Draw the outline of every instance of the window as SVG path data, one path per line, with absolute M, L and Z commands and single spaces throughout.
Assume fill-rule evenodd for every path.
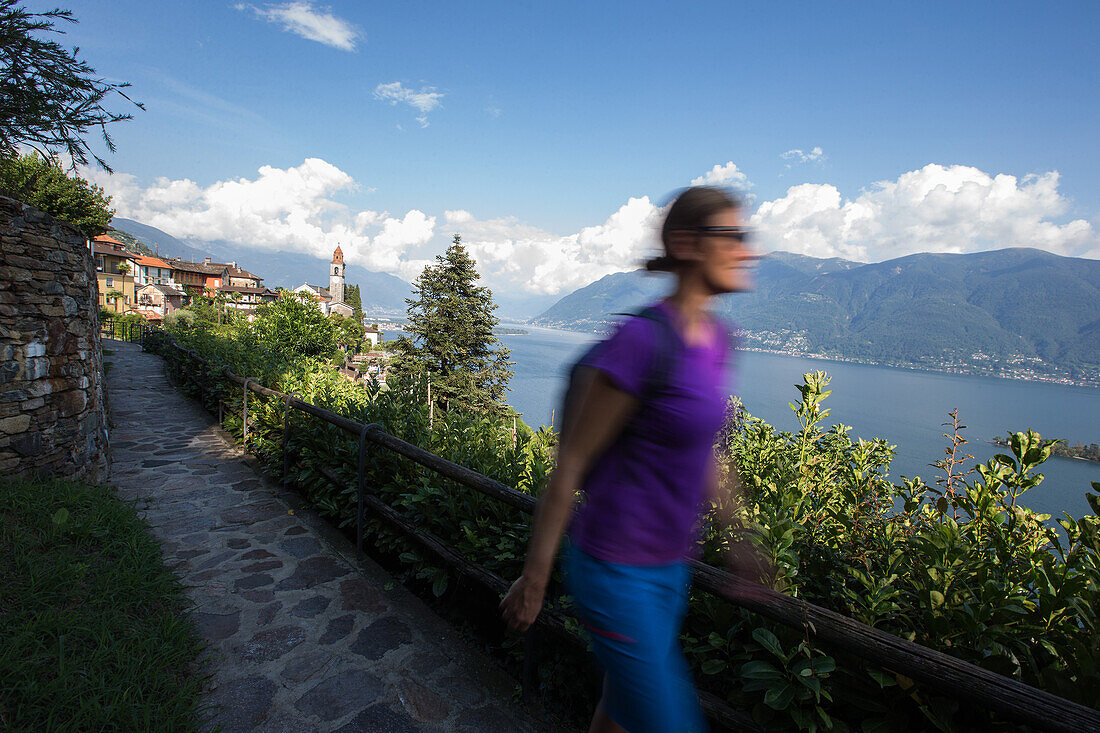
M 106 287 L 112 287 L 114 283 L 113 282 L 113 278 L 107 276 L 106 281 Z

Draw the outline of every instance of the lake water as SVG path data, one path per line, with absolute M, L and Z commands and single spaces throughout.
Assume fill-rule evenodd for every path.
M 990 439 L 1030 427 L 1046 437 L 1066 438 L 1072 443 L 1100 443 L 1100 390 L 993 378 L 931 373 L 753 352 L 740 352 L 732 391 L 740 396 L 750 412 L 780 429 L 795 430 L 798 423 L 787 404 L 799 398 L 794 385 L 802 383 L 802 373 L 821 370 L 830 373 L 832 393 L 823 404 L 832 411 L 826 421 L 852 426 L 852 437 L 885 438 L 898 447 L 890 475 L 920 476 L 931 485 L 938 470 L 928 465 L 942 456 L 946 441 L 941 435 L 949 411 L 958 407 L 968 443 L 964 448 L 983 462 L 997 452 L 1010 452 L 987 443 Z M 558 407 L 568 368 L 595 336 L 523 325 L 530 333 L 499 337 L 511 349 L 515 372 L 508 401 L 531 426 L 550 423 L 552 410 Z M 1100 463 L 1052 457 L 1042 467 L 1046 480 L 1026 495 L 1023 504 L 1058 517 L 1065 511 L 1077 518 L 1091 511 L 1084 496 L 1092 481 L 1100 481 Z

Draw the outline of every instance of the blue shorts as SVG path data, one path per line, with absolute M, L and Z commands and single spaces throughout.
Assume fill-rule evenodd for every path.
M 679 634 L 687 606 L 690 571 L 684 562 L 655 566 L 636 566 L 606 562 L 593 557 L 570 545 L 563 556 L 567 590 L 575 599 L 577 616 L 590 635 L 595 655 L 605 674 L 602 709 L 611 719 L 630 733 L 692 733 L 708 730 L 679 643 Z

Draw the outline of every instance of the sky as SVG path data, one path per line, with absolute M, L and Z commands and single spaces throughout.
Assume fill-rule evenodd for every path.
M 1100 258 L 1100 79 L 1100 2 L 1035 3 L 577 2 L 237 2 L 116 0 L 72 4 L 78 22 L 61 37 L 107 80 L 130 82 L 129 95 L 147 108 L 109 128 L 118 150 L 107 157 L 114 175 L 90 168 L 81 172 L 111 193 L 117 213 L 183 238 L 329 256 L 338 243 L 349 262 L 411 280 L 459 233 L 495 292 L 560 296 L 612 272 L 634 269 L 659 246 L 653 231 L 672 191 L 702 182 L 730 186 L 742 194 L 758 248 L 873 262 L 925 251 L 966 252 L 1029 245 L 1065 255 Z M 44 11 L 57 3 L 28 0 L 26 7 Z M 112 111 L 127 110 L 125 100 L 114 98 Z

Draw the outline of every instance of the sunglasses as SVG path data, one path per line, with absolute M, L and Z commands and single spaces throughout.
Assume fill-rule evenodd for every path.
M 725 238 L 733 242 L 744 243 L 752 237 L 753 232 L 752 228 L 741 226 L 698 226 L 696 227 L 691 227 L 690 230 L 714 236 Z

